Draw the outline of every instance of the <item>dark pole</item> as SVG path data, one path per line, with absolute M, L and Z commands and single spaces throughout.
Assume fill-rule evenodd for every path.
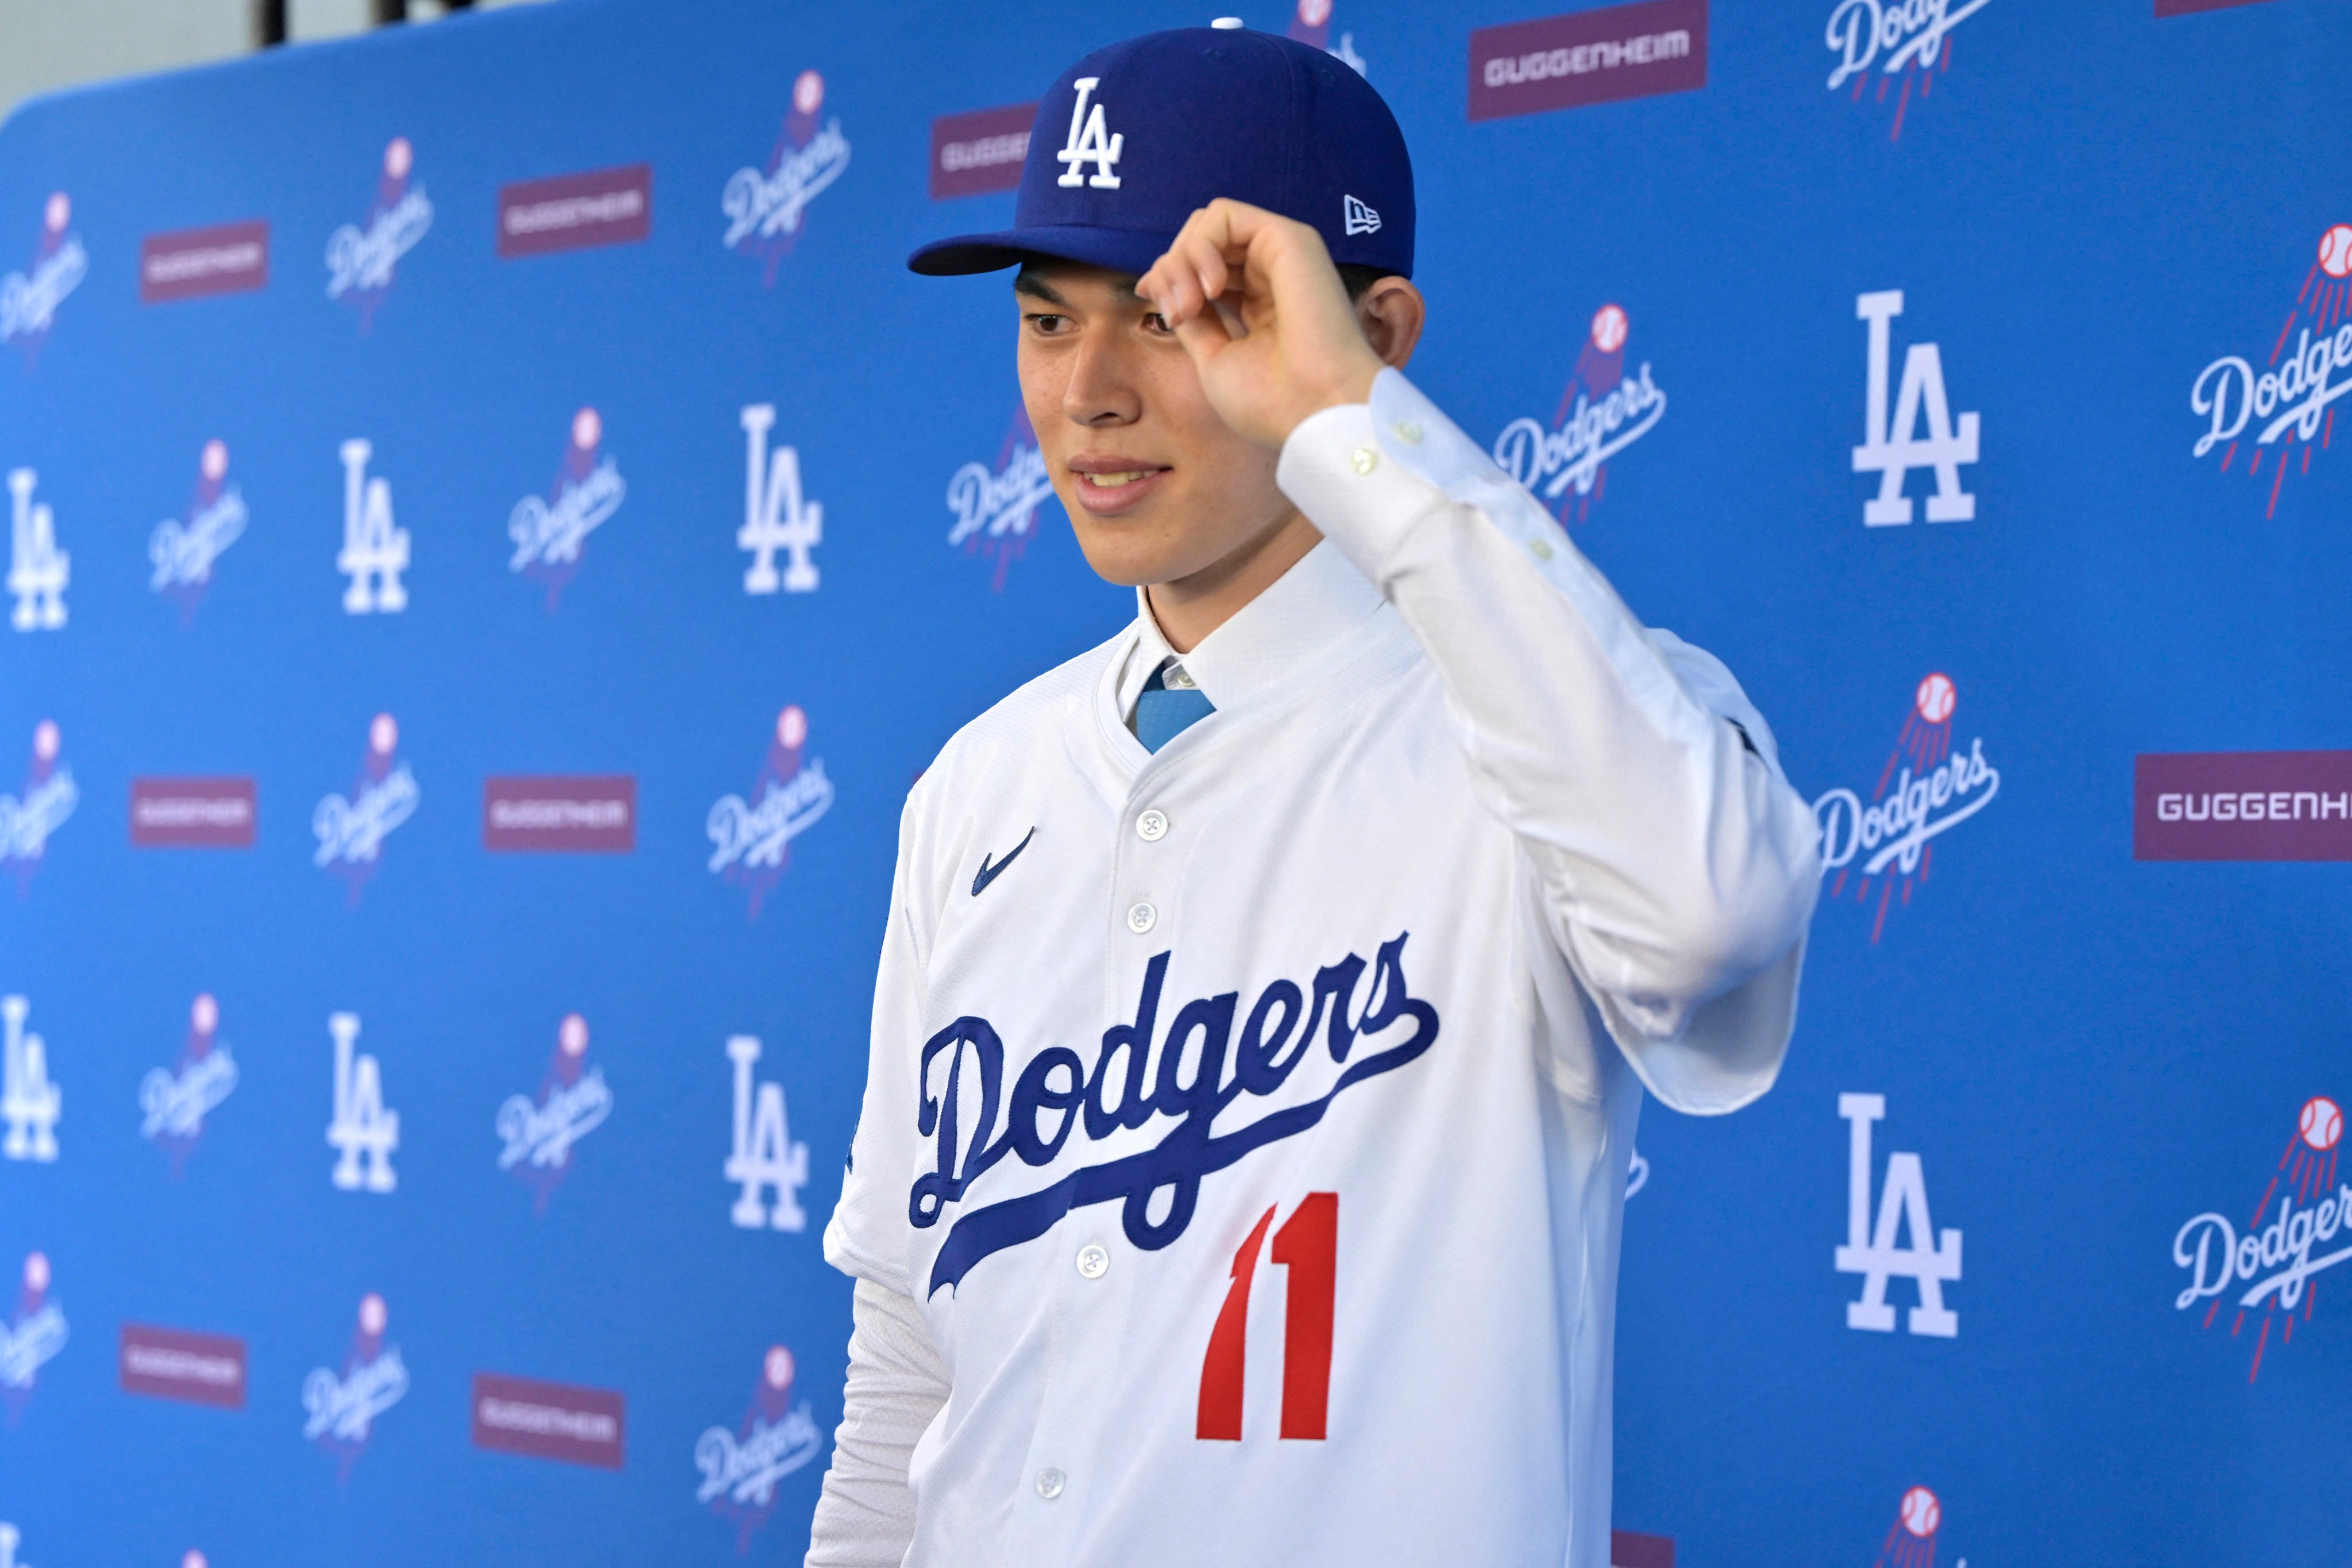
M 270 47 L 283 45 L 287 39 L 287 0 L 256 0 L 254 11 L 256 43 L 257 47 Z
M 373 0 L 373 21 L 377 26 L 407 21 L 407 0 Z

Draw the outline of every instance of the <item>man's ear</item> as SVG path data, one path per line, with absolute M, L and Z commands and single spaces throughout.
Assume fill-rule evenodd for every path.
M 1356 300 L 1355 307 L 1360 325 L 1375 353 L 1388 365 L 1401 369 L 1408 363 L 1424 326 L 1426 310 L 1425 300 L 1409 279 L 1395 275 L 1378 279 Z

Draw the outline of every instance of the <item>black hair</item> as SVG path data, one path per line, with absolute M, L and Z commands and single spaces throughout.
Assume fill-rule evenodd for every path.
M 1351 302 L 1359 300 L 1370 287 L 1381 279 L 1402 275 L 1391 269 L 1359 264 L 1340 264 L 1336 268 Z

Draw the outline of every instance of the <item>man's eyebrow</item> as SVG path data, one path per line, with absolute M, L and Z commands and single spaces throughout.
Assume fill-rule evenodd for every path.
M 1015 293 L 1034 298 L 1048 303 L 1067 308 L 1069 302 L 1036 273 L 1025 268 L 1016 274 L 1013 286 Z M 1112 286 L 1113 292 L 1123 304 L 1143 302 L 1135 290 L 1140 277 L 1122 274 Z
M 1013 286 L 1015 293 L 1029 296 L 1054 305 L 1066 306 L 1067 301 L 1038 276 L 1024 268 L 1015 276 Z

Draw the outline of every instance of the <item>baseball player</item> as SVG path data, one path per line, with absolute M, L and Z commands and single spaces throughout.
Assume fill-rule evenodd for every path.
M 1138 593 L 1136 620 L 1108 643 L 1028 683 L 954 736 L 909 795 L 877 985 L 867 1089 L 825 1256 L 857 1280 L 845 1415 L 816 1516 L 809 1563 L 1175 1568 L 1206 1564 L 1603 1568 L 1609 1560 L 1613 1300 L 1624 1188 L 1643 1090 L 1687 1113 L 1730 1112 L 1769 1087 L 1787 1046 L 1818 871 L 1812 816 L 1780 774 L 1769 729 L 1717 660 L 1637 619 L 1554 521 L 1403 375 L 1425 309 L 1414 286 L 1412 176 L 1396 121 L 1359 75 L 1314 47 L 1224 23 L 1121 42 L 1071 67 L 1043 100 L 1011 230 L 926 246 L 909 265 L 932 275 L 1014 268 L 1022 392 L 1052 478 L 1091 565 Z

